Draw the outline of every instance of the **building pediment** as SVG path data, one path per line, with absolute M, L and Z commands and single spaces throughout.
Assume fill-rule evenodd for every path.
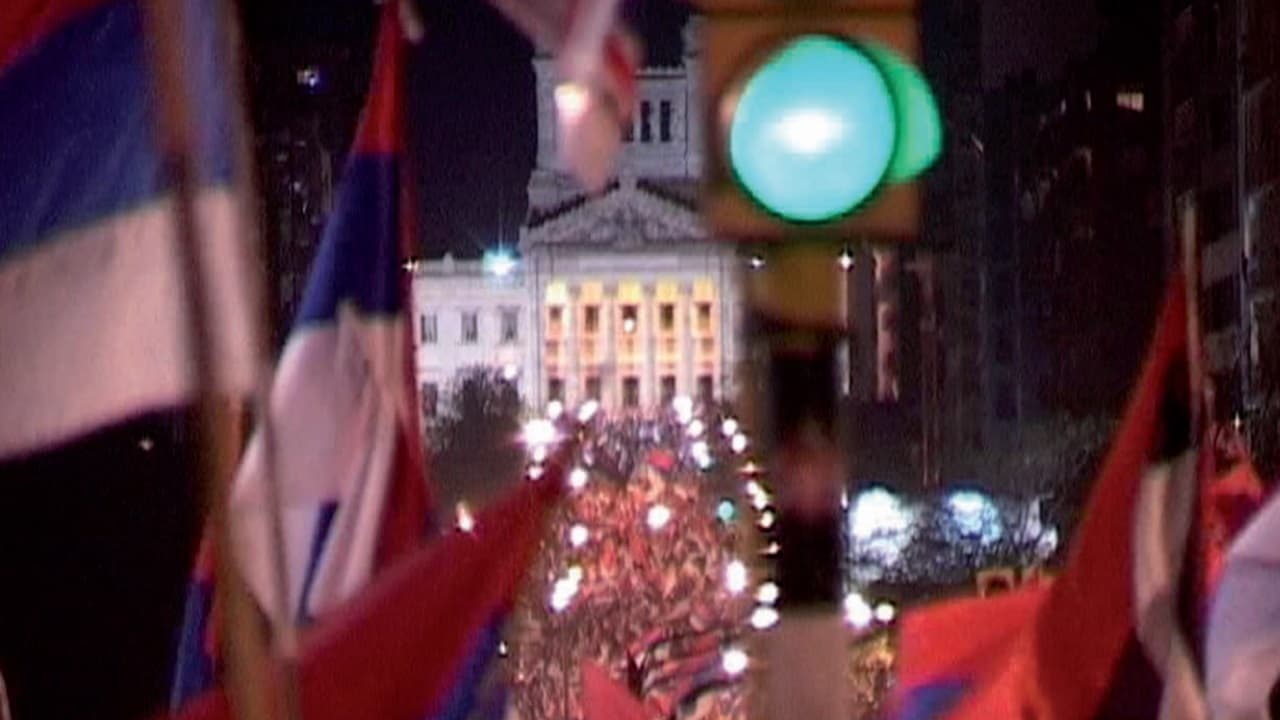
M 609 185 L 606 191 L 596 196 L 580 196 L 555 207 L 531 213 L 531 218 L 521 230 L 521 245 L 525 250 L 540 245 L 587 245 L 599 247 L 621 247 L 655 245 L 686 242 L 705 239 L 706 233 L 700 217 L 691 201 L 654 183 L 624 178 Z

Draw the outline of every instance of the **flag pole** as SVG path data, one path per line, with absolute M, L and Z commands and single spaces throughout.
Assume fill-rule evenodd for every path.
M 286 659 L 284 683 L 296 689 L 281 696 L 279 687 L 273 685 L 269 647 L 256 626 L 258 615 L 235 562 L 227 500 L 241 445 L 236 417 L 241 413 L 235 400 L 218 392 L 208 290 L 200 255 L 203 241 L 196 205 L 197 168 L 194 153 L 195 136 L 183 41 L 191 27 L 184 1 L 153 0 L 144 4 L 153 88 L 157 101 L 158 132 L 161 142 L 163 169 L 172 187 L 175 224 L 175 250 L 185 291 L 179 301 L 187 304 L 187 329 L 195 402 L 197 471 L 211 524 L 217 562 L 217 595 L 224 614 L 226 634 L 223 640 L 227 655 L 227 690 L 236 716 L 248 720 L 271 720 L 274 706 L 284 709 L 286 719 L 297 720 L 296 673 Z M 279 490 L 270 482 L 274 531 L 280 540 Z M 265 364 L 260 335 L 254 338 L 254 371 L 260 370 Z M 239 143 L 239 181 L 248 176 L 245 145 Z M 241 232 L 253 226 L 239 209 Z M 263 395 L 261 381 L 254 388 L 259 400 Z M 277 542 L 277 557 L 284 550 Z M 244 123 L 237 111 L 234 120 Z

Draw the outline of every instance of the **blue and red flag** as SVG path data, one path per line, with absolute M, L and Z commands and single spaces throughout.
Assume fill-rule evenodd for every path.
M 332 216 L 328 219 L 295 325 L 284 350 L 270 394 L 271 454 L 262 426 L 250 441 L 229 500 L 236 557 L 251 592 L 265 612 L 275 615 L 279 596 L 272 560 L 276 539 L 271 531 L 267 484 L 271 472 L 279 484 L 283 518 L 287 616 L 275 621 L 303 625 L 322 617 L 360 592 L 383 567 L 417 545 L 426 532 L 429 515 L 425 473 L 409 359 L 411 335 L 405 310 L 408 285 L 404 265 L 407 228 L 402 74 L 404 49 L 394 4 L 388 4 L 381 20 L 371 89 Z M 211 659 L 199 657 L 212 643 L 198 640 L 210 609 L 209 583 L 198 568 L 191 590 L 173 698 L 175 706 L 213 682 Z
M 144 412 L 185 404 L 198 390 L 189 333 L 192 322 L 174 209 L 175 188 L 158 135 L 161 122 L 148 53 L 148 19 L 139 0 L 5 0 L 0 6 L 0 164 L 5 177 L 0 186 L 0 328 L 6 348 L 0 355 L 0 457 L 31 453 Z M 197 264 L 204 277 L 214 375 L 221 391 L 241 395 L 253 388 L 255 328 L 248 282 L 252 277 L 248 243 L 234 153 L 236 120 L 218 14 L 207 0 L 185 0 L 188 18 L 181 76 L 194 101 L 192 143 Z
M 485 707 L 476 686 L 496 661 L 498 628 L 511 610 L 555 504 L 563 493 L 564 465 L 562 457 L 551 460 L 541 480 L 521 483 L 509 496 L 478 514 L 473 531 L 441 535 L 377 577 L 368 589 L 313 628 L 302 640 L 299 668 L 302 715 L 309 720 L 345 720 L 364 717 L 391 720 L 442 720 L 467 717 Z M 226 693 L 215 690 L 188 704 L 179 717 L 183 720 L 223 720 L 232 717 Z

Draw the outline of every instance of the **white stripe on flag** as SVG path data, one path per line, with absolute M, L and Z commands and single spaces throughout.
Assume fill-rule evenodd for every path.
M 19 256 L 0 261 L 0 369 L 0 457 L 36 450 L 144 411 L 183 403 L 196 391 L 190 347 L 190 322 L 177 256 L 172 202 L 162 200 L 50 241 Z M 207 189 L 197 197 L 196 210 L 205 280 L 218 388 L 232 395 L 251 392 L 254 374 L 253 271 L 235 196 L 229 189 Z
M 1197 487 L 1198 454 L 1194 448 L 1172 460 L 1154 465 L 1141 480 L 1134 524 L 1134 596 L 1135 628 L 1146 655 L 1162 679 L 1161 720 L 1206 720 L 1209 716 L 1191 652 L 1180 624 L 1178 609 L 1179 586 L 1186 552 L 1186 544 L 1193 517 Z
M 1215 720 L 1264 720 L 1269 718 L 1269 695 L 1280 678 L 1280 495 L 1268 502 L 1240 535 L 1229 552 L 1224 573 L 1213 603 L 1207 643 L 1207 674 L 1210 697 Z
M 273 436 L 276 442 L 277 475 L 287 522 L 286 553 L 290 613 L 302 606 L 313 544 L 325 504 L 336 503 L 337 510 L 326 533 L 305 604 L 308 614 L 319 615 L 360 591 L 372 573 L 383 511 L 390 485 L 398 433 L 397 404 L 390 384 L 398 381 L 404 335 L 400 318 L 360 318 L 344 307 L 337 322 L 298 330 L 288 343 L 272 391 Z M 255 433 L 238 474 L 231 502 L 236 528 L 237 550 L 250 588 L 263 608 L 274 612 L 276 595 L 270 560 L 271 545 L 262 436 Z

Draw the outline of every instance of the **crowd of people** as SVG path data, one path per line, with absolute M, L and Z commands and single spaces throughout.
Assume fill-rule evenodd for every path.
M 658 714 L 666 717 L 739 718 L 735 678 L 725 676 L 721 660 L 722 649 L 740 638 L 752 605 L 748 592 L 731 593 L 725 583 L 726 566 L 735 558 L 736 528 L 717 519 L 714 500 L 706 494 L 697 475 L 679 470 L 666 470 L 641 462 L 625 482 L 616 482 L 599 472 L 565 504 L 548 535 L 517 612 L 513 649 L 515 702 L 522 718 L 581 718 L 579 672 L 582 660 L 596 660 Z M 578 590 L 567 607 L 556 607 L 548 599 L 558 579 L 576 573 Z

